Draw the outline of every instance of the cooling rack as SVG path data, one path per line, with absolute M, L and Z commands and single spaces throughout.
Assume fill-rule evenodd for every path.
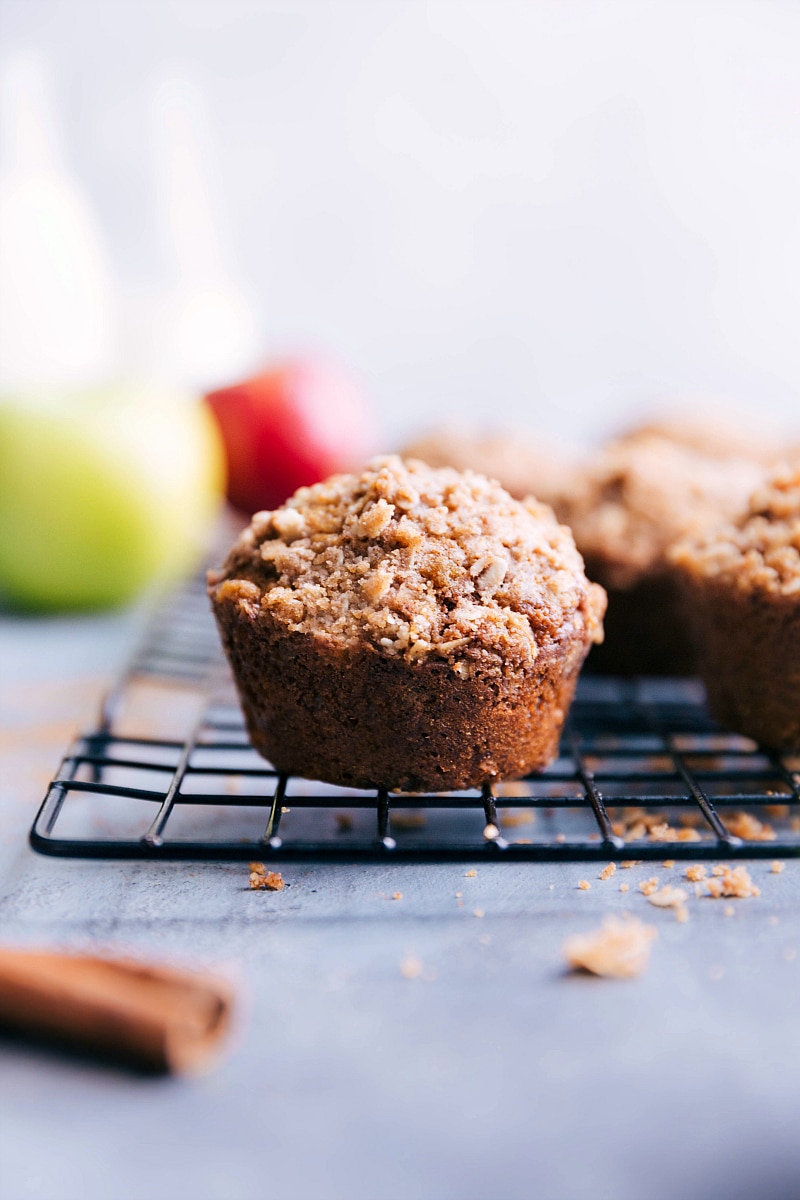
M 772 755 L 747 739 L 718 728 L 707 713 L 702 686 L 694 680 L 624 680 L 586 675 L 581 679 L 557 760 L 538 775 L 473 791 L 413 795 L 330 787 L 276 771 L 250 747 L 233 685 L 222 656 L 202 583 L 195 579 L 158 612 L 126 670 L 103 703 L 96 727 L 74 740 L 50 784 L 29 836 L 37 852 L 69 858 L 368 862 L 641 860 L 782 857 L 800 854 L 800 758 Z

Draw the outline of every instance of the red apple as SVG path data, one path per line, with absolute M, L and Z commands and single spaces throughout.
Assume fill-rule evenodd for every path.
M 277 507 L 300 486 L 312 484 L 336 472 L 358 468 L 369 454 L 373 443 L 373 421 L 364 397 L 354 383 L 341 369 L 321 361 L 299 358 L 279 361 L 254 378 L 210 393 L 206 399 L 218 422 L 228 457 L 228 500 L 246 513 Z

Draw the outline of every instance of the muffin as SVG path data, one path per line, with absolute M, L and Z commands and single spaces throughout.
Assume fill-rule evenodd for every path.
M 609 444 L 575 482 L 572 494 L 561 499 L 557 516 L 570 526 L 590 576 L 607 588 L 609 601 L 604 644 L 592 653 L 590 668 L 615 674 L 687 674 L 696 667 L 694 648 L 678 602 L 678 589 L 667 551 L 677 539 L 737 514 L 763 478 L 763 467 L 744 458 L 714 457 L 660 435 L 643 433 Z
M 785 457 L 785 451 L 777 432 L 766 431 L 761 423 L 753 423 L 747 415 L 704 406 L 700 413 L 683 409 L 654 415 L 649 419 L 625 432 L 618 440 L 627 441 L 653 436 L 662 438 L 712 458 L 730 459 L 737 458 L 760 463 L 765 466 L 775 466 Z
M 558 511 L 561 498 L 571 492 L 575 474 L 581 467 L 581 457 L 574 448 L 519 432 L 497 432 L 481 434 L 444 428 L 432 431 L 408 445 L 402 452 L 404 457 L 418 459 L 435 468 L 448 466 L 460 470 L 471 469 L 497 480 L 513 497 L 521 500 L 533 495 Z
M 592 643 L 601 639 L 605 594 L 588 581 L 569 531 L 558 525 L 550 509 L 532 500 L 523 504 L 482 476 L 389 457 L 372 462 L 360 475 L 340 475 L 296 493 L 281 509 L 257 514 L 232 549 L 222 569 L 209 575 L 209 593 L 254 746 L 279 769 L 345 786 L 428 792 L 464 788 L 541 768 L 553 759 L 581 665 Z
M 687 613 L 697 642 L 700 666 L 712 712 L 724 724 L 772 749 L 800 750 L 800 465 L 779 468 L 753 496 L 746 512 L 736 522 L 722 525 L 699 536 L 680 541 L 670 552 L 685 595 Z

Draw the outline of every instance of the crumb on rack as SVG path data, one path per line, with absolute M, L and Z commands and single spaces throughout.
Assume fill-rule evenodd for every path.
M 662 815 L 639 808 L 624 809 L 623 818 L 612 822 L 612 832 L 628 841 L 634 841 L 647 839 L 652 842 L 687 841 L 700 840 L 700 836 L 693 827 L 675 829 L 664 820 Z
M 616 864 L 613 862 L 609 862 L 600 872 L 598 878 L 601 880 L 607 880 L 616 873 Z
M 281 891 L 285 885 L 281 874 L 277 872 L 267 871 L 264 863 L 252 862 L 248 865 L 250 869 L 249 880 L 249 887 L 253 890 Z
M 762 822 L 754 815 L 743 811 L 739 811 L 729 815 L 725 821 L 728 831 L 735 836 L 750 841 L 773 841 L 776 837 L 774 829 L 769 825 Z
M 578 881 L 577 887 L 581 890 L 585 891 L 590 890 L 591 886 L 590 882 L 584 879 Z
M 649 903 L 657 907 L 664 908 L 678 908 L 684 906 L 685 902 L 688 898 L 688 894 L 685 889 L 669 885 L 665 885 L 653 893 L 648 894 Z
M 641 974 L 648 966 L 652 941 L 657 935 L 655 928 L 644 924 L 635 917 L 622 921 L 609 917 L 600 928 L 584 934 L 574 935 L 565 941 L 562 950 L 570 969 L 581 970 L 603 977 L 630 978 Z
M 760 890 L 753 882 L 745 866 L 740 865 L 734 868 L 727 866 L 719 874 L 715 868 L 711 879 L 706 881 L 706 895 L 716 899 L 722 897 L 745 898 L 760 896 Z
M 639 882 L 639 891 L 646 896 L 650 896 L 658 889 L 659 883 L 658 879 L 655 877 L 651 877 L 650 879 Z
M 405 831 L 412 831 L 424 828 L 426 825 L 426 816 L 425 812 L 418 810 L 402 810 L 392 809 L 391 818 L 392 828 L 396 830 Z
M 685 871 L 685 878 L 690 881 L 696 883 L 705 879 L 707 874 L 707 868 L 701 864 L 695 864 L 687 867 Z
M 778 874 L 782 873 L 785 868 L 785 862 L 778 860 L 773 860 L 770 865 L 770 869 L 771 873 Z
M 502 825 L 508 827 L 518 827 L 533 824 L 536 815 L 529 809 L 517 809 L 515 810 L 505 810 L 500 813 L 500 820 Z

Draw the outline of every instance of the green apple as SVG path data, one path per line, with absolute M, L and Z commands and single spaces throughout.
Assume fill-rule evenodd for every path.
M 195 398 L 126 385 L 73 395 L 41 397 L 10 396 L 0 399 L 0 596 L 18 606 L 41 610 L 77 609 L 115 605 L 130 599 L 155 578 L 168 579 L 186 571 L 199 556 L 224 489 L 224 458 L 219 436 L 206 409 Z

